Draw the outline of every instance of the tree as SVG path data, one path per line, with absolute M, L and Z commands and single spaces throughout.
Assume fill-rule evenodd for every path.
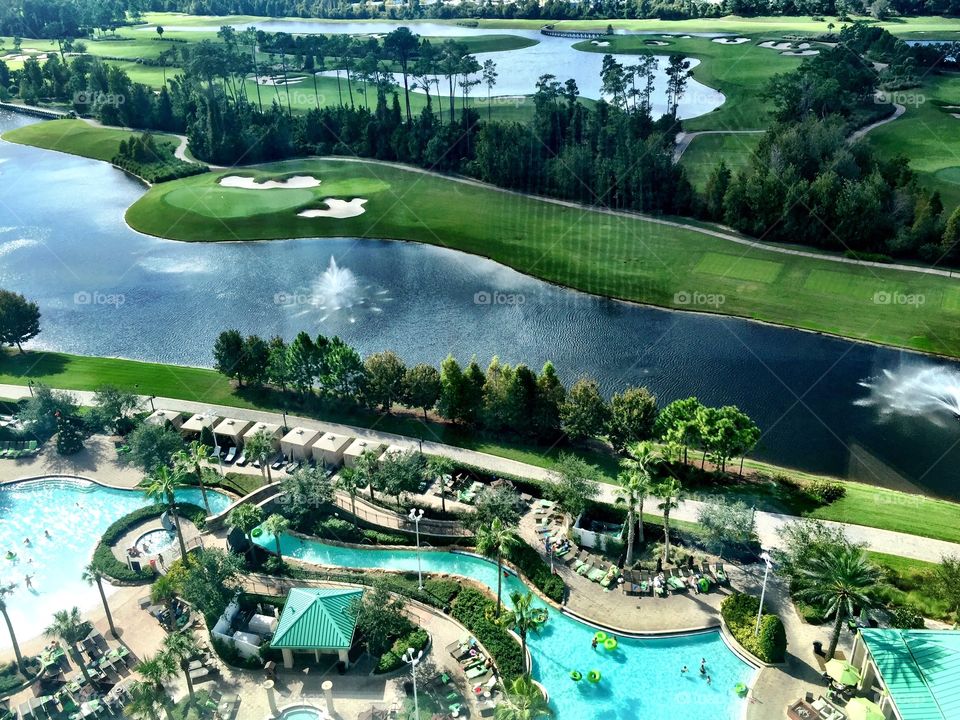
M 127 444 L 130 449 L 129 457 L 133 464 L 149 474 L 159 468 L 167 466 L 174 454 L 182 450 L 184 446 L 181 436 L 169 426 L 141 423 L 128 435 Z
M 408 83 L 409 67 L 410 61 L 417 51 L 419 44 L 418 36 L 410 32 L 409 28 L 401 26 L 386 35 L 383 41 L 383 50 L 400 65 L 403 80 L 407 123 L 411 124 L 412 120 Z
M 73 417 L 79 413 L 79 408 L 75 399 L 71 394 L 52 389 L 44 385 L 34 385 L 32 397 L 27 398 L 18 414 L 18 418 L 24 425 L 28 426 L 32 434 L 45 438 L 51 436 L 57 429 L 57 415 Z
M 704 531 L 704 542 L 709 550 L 722 558 L 726 551 L 732 549 L 745 549 L 756 546 L 759 542 L 756 527 L 754 510 L 742 502 L 727 502 L 722 500 L 703 504 L 698 511 L 698 521 Z
M 938 597 L 946 602 L 948 611 L 960 615 L 960 557 L 954 556 L 944 556 L 940 564 L 934 572 L 934 589 Z
M 405 603 L 402 598 L 390 593 L 382 581 L 376 581 L 371 589 L 367 590 L 361 597 L 354 600 L 351 612 L 357 612 L 356 628 L 367 641 L 368 652 L 375 657 L 381 657 L 391 646 L 392 639 L 406 632 L 411 625 L 404 612 Z
M 198 441 L 192 441 L 188 449 L 178 451 L 173 457 L 175 466 L 185 475 L 191 471 L 197 479 L 206 512 L 210 514 L 210 507 L 203 478 L 205 468 L 203 464 L 208 461 L 210 454 L 208 448 L 202 443 Z
M 266 483 L 272 483 L 272 474 L 270 465 L 270 461 L 276 451 L 274 443 L 274 438 L 264 430 L 261 430 L 245 441 L 245 454 L 259 462 L 261 475 Z
M 198 654 L 199 646 L 195 638 L 188 629 L 171 633 L 164 638 L 163 645 L 163 653 L 177 664 L 184 676 L 191 705 L 195 703 L 194 685 L 190 673 L 190 661 Z
M 504 526 L 511 527 L 517 527 L 521 515 L 522 503 L 518 493 L 510 485 L 501 485 L 496 487 L 486 486 L 478 492 L 474 502 L 474 512 L 469 515 L 466 520 L 468 526 L 475 528 L 489 526 L 494 519 L 499 519 Z
M 560 413 L 566 397 L 566 391 L 556 372 L 554 365 L 548 361 L 542 369 L 537 379 L 537 393 L 535 405 L 532 415 L 531 422 L 534 433 L 542 439 L 553 439 L 559 435 L 561 425 L 560 418 Z
M 607 428 L 608 438 L 616 451 L 621 452 L 631 444 L 648 439 L 652 436 L 657 413 L 657 400 L 645 387 L 629 387 L 621 393 L 616 393 L 612 396 L 610 404 L 610 415 Z
M 956 258 L 960 253 L 960 206 L 958 206 L 951 214 L 947 220 L 942 238 L 942 248 L 944 253 L 952 258 Z
M 683 448 L 683 462 L 688 463 L 688 447 L 699 444 L 699 426 L 697 420 L 698 411 L 702 406 L 698 399 L 693 397 L 672 402 L 660 411 L 655 426 L 655 433 L 668 444 L 676 445 Z
M 84 568 L 82 575 L 82 579 L 90 586 L 96 585 L 98 590 L 105 613 L 111 635 L 115 638 L 119 637 L 115 627 L 112 615 L 107 598 L 105 594 L 103 586 L 104 574 L 96 562 L 93 562 Z
M 184 563 L 189 563 L 179 516 L 177 512 L 175 496 L 175 490 L 183 485 L 182 480 L 182 474 L 176 470 L 171 471 L 167 466 L 161 466 L 156 468 L 147 479 L 146 496 L 156 502 L 161 502 L 166 504 L 168 512 L 173 522 L 178 540 L 181 554 Z
M 366 395 L 374 403 L 379 403 L 383 411 L 389 414 L 393 404 L 403 396 L 404 384 L 406 369 L 402 360 L 392 350 L 373 354 L 368 357 L 364 364 L 366 372 Z
M 530 630 L 535 630 L 539 627 L 541 620 L 538 613 L 534 613 L 533 602 L 534 597 L 532 592 L 522 593 L 518 591 L 512 591 L 510 595 L 512 609 L 505 614 L 501 620 L 503 626 L 515 630 L 521 639 L 522 655 L 526 659 L 527 649 L 527 636 Z
M 846 546 L 832 553 L 815 553 L 800 571 L 800 586 L 794 596 L 824 610 L 824 617 L 835 619 L 826 660 L 834 658 L 844 619 L 854 616 L 855 608 L 867 609 L 872 607 L 876 592 L 881 582 L 881 574 L 878 568 L 870 563 L 865 552 L 860 547 Z
M 56 448 L 59 455 L 67 456 L 75 454 L 83 449 L 86 433 L 83 421 L 78 415 L 64 415 L 58 411 L 55 415 L 57 423 L 56 442 Z
M 97 424 L 119 434 L 126 434 L 132 423 L 128 415 L 138 408 L 141 400 L 134 394 L 111 385 L 102 385 L 95 391 L 93 414 Z
M 563 430 L 571 440 L 576 441 L 592 437 L 600 433 L 606 428 L 609 416 L 609 409 L 600 392 L 598 382 L 591 378 L 584 377 L 577 380 L 571 388 L 561 408 L 560 415 Z
M 404 403 L 411 407 L 422 409 L 425 422 L 428 411 L 436 405 L 440 397 L 441 391 L 441 377 L 439 371 L 431 365 L 421 363 L 407 369 L 404 379 Z
M 275 546 L 277 558 L 282 562 L 283 558 L 281 546 L 281 538 L 284 533 L 287 532 L 290 526 L 290 520 L 279 514 L 273 513 L 264 521 L 263 526 L 264 530 L 272 535 L 275 540 Z
M 677 509 L 685 497 L 685 492 L 679 480 L 674 477 L 669 477 L 655 486 L 655 492 L 660 498 L 658 508 L 662 513 L 664 532 L 664 549 L 663 560 L 665 564 L 669 562 L 670 552 L 669 522 L 671 511 Z
M 675 118 L 678 107 L 684 92 L 691 73 L 688 62 L 684 56 L 676 54 L 671 54 L 668 59 L 668 66 L 665 71 L 667 82 L 668 114 Z
M 167 573 L 158 577 L 152 584 L 150 590 L 150 599 L 154 604 L 165 606 L 170 617 L 171 629 L 175 630 L 175 621 L 176 613 L 175 604 L 179 594 L 180 589 L 173 573 Z
M 204 549 L 196 554 L 185 573 L 180 587 L 182 598 L 203 613 L 209 623 L 214 622 L 222 614 L 240 586 L 239 580 L 242 574 L 242 562 L 239 557 L 219 549 Z
M 662 457 L 651 442 L 643 442 L 631 447 L 630 457 L 620 462 L 624 469 L 618 476 L 619 487 L 615 502 L 625 506 L 627 510 L 627 549 L 625 563 L 630 566 L 633 561 L 634 538 L 636 525 L 640 527 L 640 541 L 643 542 L 644 501 L 651 492 Z
M 334 495 L 334 489 L 324 476 L 323 471 L 315 468 L 304 467 L 285 477 L 281 480 L 281 506 L 283 514 L 290 519 L 296 528 L 302 530 L 307 530 L 309 520 L 324 507 L 332 503 Z
M 45 636 L 59 640 L 66 644 L 72 659 L 80 669 L 86 683 L 91 681 L 87 665 L 81 654 L 79 644 L 89 635 L 91 628 L 90 623 L 82 620 L 79 609 L 74 607 L 69 611 L 63 610 L 55 612 L 53 623 L 44 630 Z
M 131 685 L 132 709 L 140 715 L 156 720 L 158 707 L 164 710 L 168 718 L 172 718 L 170 710 L 171 700 L 165 688 L 165 683 L 171 679 L 176 672 L 177 666 L 175 659 L 169 654 L 162 652 L 152 657 L 143 660 L 134 668 L 142 680 L 136 681 Z
M 442 417 L 457 422 L 464 422 L 465 388 L 465 380 L 461 366 L 451 354 L 441 364 L 440 372 L 441 390 L 437 405 L 437 409 Z
M 503 525 L 499 518 L 495 518 L 489 526 L 479 528 L 476 534 L 476 550 L 487 557 L 497 557 L 497 598 L 496 617 L 500 616 L 502 601 L 501 593 L 503 572 L 502 567 L 503 560 L 521 541 L 513 531 Z
M 528 675 L 520 675 L 512 680 L 503 702 L 498 703 L 494 713 L 495 720 L 534 720 L 553 717 L 553 713 L 541 691 Z
M 424 478 L 427 482 L 431 482 L 435 481 L 439 483 L 442 512 L 446 514 L 445 501 L 446 489 L 445 480 L 445 476 L 451 475 L 454 469 L 454 463 L 450 458 L 440 455 L 429 457 L 424 469 L 425 476 Z
M 378 487 L 383 492 L 394 497 L 399 507 L 401 503 L 401 495 L 416 491 L 422 476 L 422 469 L 424 462 L 422 454 L 412 452 L 403 452 L 399 453 L 389 453 L 379 461 L 376 473 Z
M 213 353 L 214 357 L 214 369 L 231 379 L 237 378 L 239 386 L 243 385 L 242 369 L 244 353 L 244 339 L 238 330 L 230 329 L 220 333 L 214 345 Z
M 483 81 L 487 89 L 487 97 L 488 121 L 490 121 L 492 108 L 491 97 L 492 90 L 497 81 L 498 74 L 496 70 L 496 64 L 492 59 L 488 59 L 483 62 L 482 71 Z
M 161 25 L 157 25 L 155 29 L 156 32 L 158 36 L 162 39 L 162 37 L 165 31 L 163 27 Z
M 15 655 L 17 666 L 22 673 L 24 670 L 24 665 L 22 653 L 15 633 L 14 628 L 8 613 L 6 598 L 13 593 L 16 587 L 15 582 L 0 586 L 0 615 L 3 616 Z
M 350 467 L 343 467 L 334 480 L 334 486 L 336 490 L 347 493 L 350 498 L 351 504 L 351 513 L 356 517 L 356 497 L 364 485 L 356 468 Z
M 0 288 L 0 344 L 16 345 L 19 351 L 23 352 L 22 343 L 26 342 L 39 334 L 40 330 L 39 322 L 41 315 L 37 304 L 29 301 L 21 294 L 6 290 Z
M 264 519 L 264 512 L 261 506 L 248 503 L 240 504 L 228 513 L 226 520 L 227 525 L 232 528 L 241 530 L 248 542 L 248 554 L 253 548 L 253 542 L 251 534 L 253 530 L 263 523 Z
M 744 455 L 751 450 L 759 438 L 759 429 L 747 415 L 734 406 L 726 406 L 720 409 L 705 407 L 698 408 L 697 414 L 698 432 L 704 452 L 704 457 L 709 453 L 718 466 L 721 472 L 725 472 L 727 461 L 735 455 Z
M 599 473 L 596 467 L 571 454 L 561 453 L 551 473 L 551 483 L 547 489 L 547 494 L 554 499 L 572 522 L 584 512 L 589 502 L 598 496 Z

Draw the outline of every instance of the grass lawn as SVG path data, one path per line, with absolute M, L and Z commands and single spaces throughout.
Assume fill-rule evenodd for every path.
M 3 139 L 13 142 L 78 155 L 108 162 L 116 155 L 121 141 L 127 140 L 137 133 L 125 130 L 93 126 L 81 120 L 71 119 L 63 119 L 36 123 L 9 131 L 3 135 Z M 157 134 L 156 140 L 177 145 L 179 141 L 176 137 L 162 134 Z
M 947 603 L 938 597 L 933 588 L 933 577 L 938 564 L 869 551 L 868 556 L 871 561 L 886 571 L 889 583 L 893 589 L 884 592 L 885 599 L 899 605 L 906 605 L 914 607 L 925 617 L 949 622 L 953 619 L 949 613 Z
M 710 174 L 722 158 L 734 175 L 749 165 L 752 154 L 756 149 L 763 135 L 757 134 L 719 134 L 717 135 L 701 135 L 694 138 L 681 157 L 680 163 L 684 168 L 690 181 L 696 189 L 702 192 L 705 188 Z
M 388 164 L 305 159 L 259 167 L 247 172 L 316 174 L 324 182 L 307 196 L 297 189 L 289 201 L 260 199 L 262 193 L 284 195 L 292 191 L 226 189 L 216 182 L 227 172 L 205 174 L 153 187 L 127 211 L 127 221 L 135 229 L 153 235 L 188 241 L 246 240 L 322 236 L 347 236 L 420 241 L 488 257 L 527 274 L 590 293 L 669 307 L 690 309 L 689 298 L 695 293 L 722 296 L 719 303 L 695 308 L 955 356 L 960 355 L 960 309 L 952 298 L 953 281 L 943 277 L 878 268 L 854 266 L 746 247 L 698 231 L 694 226 L 676 227 L 642 219 L 573 208 L 429 175 Z M 365 214 L 347 219 L 297 217 L 299 209 L 322 206 L 323 197 L 367 198 Z M 874 304 L 874 293 L 894 290 L 925 295 L 925 304 L 909 306 Z M 806 284 L 827 272 L 838 274 L 847 282 Z M 365 183 L 362 194 L 343 184 Z M 267 203 L 278 202 L 281 209 L 268 209 Z

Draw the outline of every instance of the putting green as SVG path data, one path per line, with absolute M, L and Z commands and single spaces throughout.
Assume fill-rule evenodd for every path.
M 756 259 L 746 258 L 736 255 L 709 252 L 705 254 L 698 264 L 694 267 L 694 272 L 721 276 L 741 280 L 765 283 L 774 282 L 782 267 L 782 263 Z
M 934 173 L 934 177 L 940 181 L 955 185 L 960 185 L 960 166 L 950 166 L 937 171 Z

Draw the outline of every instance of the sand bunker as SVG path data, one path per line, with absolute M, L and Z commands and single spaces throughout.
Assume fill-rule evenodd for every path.
M 300 77 L 288 78 L 285 81 L 282 76 L 261 76 L 258 81 L 260 85 L 269 86 L 285 86 L 294 85 L 303 82 L 305 78 Z
M 670 44 L 667 42 L 656 40 L 644 40 L 644 44 L 648 45 L 661 46 L 667 46 Z
M 355 217 L 364 213 L 366 209 L 362 206 L 368 201 L 364 198 L 355 198 L 349 201 L 346 201 L 333 198 L 327 198 L 322 201 L 328 206 L 328 209 L 310 209 L 299 212 L 297 216 L 306 218 L 329 217 L 340 219 Z
M 8 54 L 2 57 L 1 59 L 6 62 L 24 62 L 28 59 L 33 58 L 38 61 L 42 61 L 48 59 L 48 53 L 42 53 L 38 50 L 30 48 L 23 49 L 22 54 Z M 26 54 L 28 53 L 41 53 L 39 54 Z
M 778 50 L 790 50 L 794 47 L 793 43 L 789 42 L 784 42 L 766 41 L 759 44 L 759 48 L 760 47 Z
M 811 56 L 819 54 L 819 50 L 802 50 L 798 51 L 790 51 L 782 52 L 779 54 L 786 56 Z
M 282 181 L 270 180 L 258 183 L 255 178 L 231 175 L 220 179 L 219 184 L 225 187 L 249 189 L 254 190 L 277 189 L 296 189 L 317 187 L 321 184 L 320 180 L 311 176 L 294 176 Z
M 950 113 L 951 116 L 956 119 L 960 119 L 960 113 Z
M 609 46 L 610 43 L 607 41 L 598 41 L 595 40 L 591 41 L 591 45 L 592 44 L 599 47 L 604 47 Z
M 712 39 L 712 42 L 728 45 L 737 45 L 749 42 L 749 38 L 739 37 L 735 38 L 716 38 Z

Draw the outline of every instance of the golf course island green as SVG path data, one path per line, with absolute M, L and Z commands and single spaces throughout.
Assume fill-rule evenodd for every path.
M 175 240 L 201 242 L 345 236 L 422 242 L 487 257 L 528 275 L 593 294 L 671 308 L 733 315 L 841 336 L 960 357 L 960 286 L 948 276 L 846 262 L 763 246 L 727 230 L 673 220 L 604 211 L 512 193 L 472 181 L 442 176 L 394 164 L 336 159 L 300 159 L 250 168 L 208 173 L 152 186 L 126 213 L 127 224 L 141 232 Z M 250 189 L 222 186 L 222 178 L 239 176 L 263 183 L 307 176 L 321 181 L 315 186 Z M 348 217 L 302 217 L 303 211 L 333 209 L 329 199 L 358 204 L 365 212 Z M 898 298 L 923 298 L 908 304 Z

